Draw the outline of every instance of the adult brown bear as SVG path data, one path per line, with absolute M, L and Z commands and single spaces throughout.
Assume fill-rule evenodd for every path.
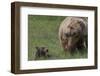
M 59 38 L 60 42 L 62 45 L 62 46 L 66 52 L 67 51 L 74 52 L 74 50 L 78 49 L 79 50 L 85 48 L 83 47 L 87 47 L 87 19 L 88 21 L 87 17 L 66 17 L 62 22 L 60 25 L 59 30 Z

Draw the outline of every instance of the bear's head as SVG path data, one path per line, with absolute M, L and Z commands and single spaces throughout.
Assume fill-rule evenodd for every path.
M 82 37 L 85 37 L 82 35 L 84 35 L 83 31 L 84 33 L 85 24 L 81 21 L 75 20 L 71 20 L 71 22 L 69 22 L 68 26 L 67 24 L 65 31 L 64 29 L 65 33 L 64 31 L 64 36 L 65 48 L 63 49 L 68 50 L 75 50 L 77 45 L 77 44 Z

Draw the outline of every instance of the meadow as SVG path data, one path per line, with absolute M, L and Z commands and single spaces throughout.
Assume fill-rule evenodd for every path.
M 41 46 L 39 47 L 43 46 L 48 48 L 49 50 L 49 54 L 52 56 L 48 58 L 44 57 L 41 57 L 36 60 L 46 60 L 61 59 L 76 59 L 83 58 L 87 58 L 87 55 L 88 53 L 86 48 L 81 51 L 83 51 L 82 55 L 81 53 L 77 51 L 72 55 L 71 55 L 67 52 L 65 52 L 61 46 L 60 42 L 59 41 L 58 32 L 60 24 L 65 18 L 64 16 L 50 16 L 34 15 L 28 15 L 28 60 L 34 60 L 35 58 L 36 48 L 34 47 Z

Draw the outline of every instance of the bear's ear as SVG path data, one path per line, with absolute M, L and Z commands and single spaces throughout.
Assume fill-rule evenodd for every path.
M 78 21 L 78 23 L 79 23 L 82 30 L 82 32 L 85 28 L 85 24 L 81 21 Z

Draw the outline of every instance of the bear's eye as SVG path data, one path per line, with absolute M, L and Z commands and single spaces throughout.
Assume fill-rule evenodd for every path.
M 70 37 L 70 34 L 68 33 L 64 34 L 67 36 L 65 37 Z
M 76 35 L 76 32 L 74 32 L 73 35 Z
M 76 38 L 78 38 L 80 36 L 77 34 L 73 36 Z
M 72 35 L 73 37 L 77 38 L 79 36 L 77 32 L 73 32 Z
M 76 38 L 80 36 L 76 35 L 75 38 L 76 36 Z

